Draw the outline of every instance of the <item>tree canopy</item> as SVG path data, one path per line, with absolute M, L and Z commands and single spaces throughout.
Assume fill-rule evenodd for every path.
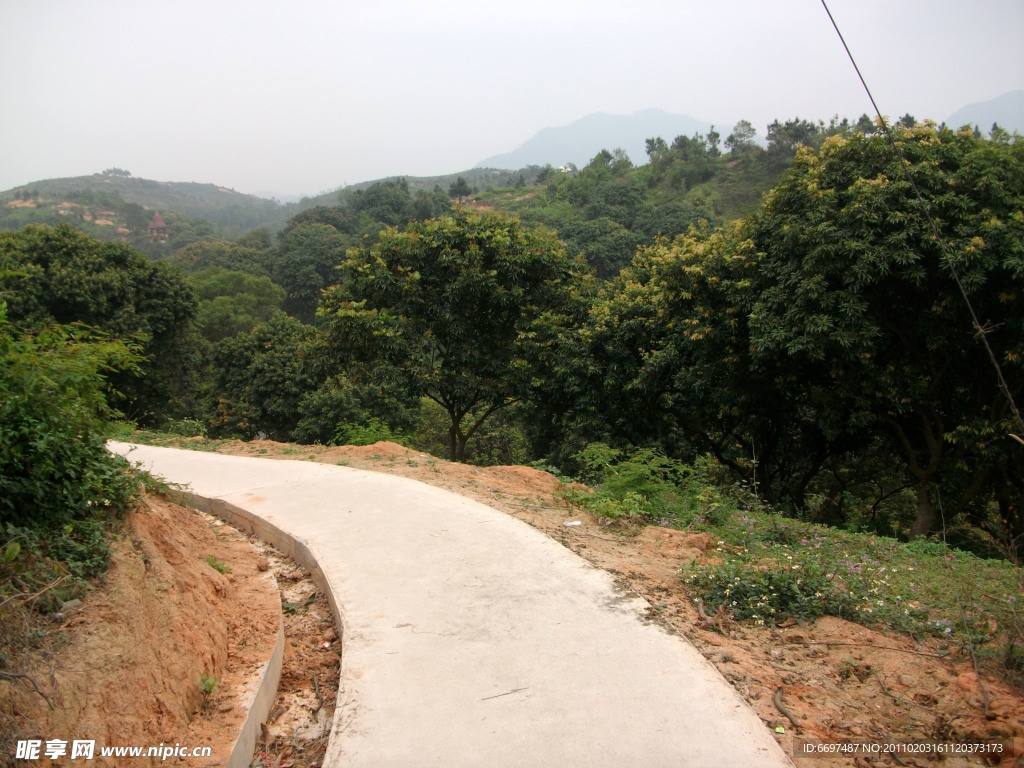
M 452 460 L 463 460 L 466 443 L 494 411 L 527 397 L 540 374 L 538 353 L 551 335 L 551 328 L 570 307 L 583 269 L 566 256 L 564 248 L 550 233 L 526 228 L 517 219 L 459 209 L 450 216 L 412 224 L 403 231 L 387 230 L 373 247 L 350 250 L 341 270 L 341 282 L 326 291 L 319 312 L 330 342 L 341 360 L 373 360 L 378 367 L 386 367 L 394 385 L 427 397 L 442 407 L 450 419 L 449 455 Z
M 917 498 L 911 515 L 892 518 L 893 530 L 911 536 L 925 535 L 937 524 L 940 499 L 947 519 L 978 526 L 989 523 L 993 500 L 1013 536 L 1024 532 L 1020 511 L 1024 484 L 1024 453 L 1010 435 L 1021 433 L 958 285 L 959 279 L 1016 399 L 1024 392 L 1024 145 L 1005 136 L 982 138 L 921 124 L 896 130 L 897 154 L 883 133 L 838 135 L 825 139 L 819 152 L 807 146 L 797 150 L 795 162 L 757 212 L 729 228 L 699 229 L 640 248 L 630 267 L 603 288 L 585 322 L 561 340 L 556 358 L 557 378 L 544 416 L 544 450 L 570 456 L 588 442 L 599 441 L 621 448 L 653 445 L 682 460 L 709 453 L 779 508 L 803 515 L 812 496 L 832 500 L 818 511 L 828 522 L 847 522 L 851 497 L 870 509 L 910 487 Z M 919 202 L 900 155 L 924 200 Z
M 994 483 L 1020 483 L 1021 453 L 1008 437 L 1014 426 L 1007 400 L 973 324 L 968 301 L 982 323 L 1015 398 L 1024 390 L 1024 143 L 979 139 L 970 134 L 921 125 L 894 130 L 899 156 L 882 135 L 826 139 L 820 153 L 801 149 L 792 168 L 750 222 L 750 237 L 759 253 L 760 290 L 751 312 L 752 343 L 761 356 L 779 355 L 789 363 L 812 371 L 815 406 L 806 413 L 829 440 L 854 431 L 886 435 L 917 487 L 919 513 L 909 533 L 923 535 L 937 522 L 936 497 L 941 493 L 948 514 L 962 512 Z
M 151 261 L 125 244 L 100 242 L 66 225 L 53 227 L 29 226 L 15 232 L 0 232 L 0 291 L 7 299 L 9 320 L 25 329 L 80 323 L 98 329 L 114 339 L 139 340 L 145 361 L 140 367 L 142 378 L 131 373 L 112 375 L 113 388 L 125 398 L 116 404 L 126 413 L 147 423 L 156 423 L 188 405 L 194 386 L 194 320 L 197 309 L 196 297 L 183 277 L 166 263 Z
M 193 275 L 189 279 L 199 301 L 197 323 L 203 336 L 212 342 L 247 331 L 281 312 L 286 291 L 266 277 L 258 277 L 245 272 L 228 270 L 221 267 L 210 267 Z
M 73 325 L 50 326 L 33 333 L 20 332 L 8 322 L 6 302 L 0 297 L 0 489 L 0 525 L 47 527 L 62 526 L 88 517 L 96 511 L 119 511 L 133 495 L 132 482 L 123 474 L 124 462 L 106 451 L 102 423 L 110 413 L 104 393 L 105 376 L 116 370 L 133 369 L 141 361 L 134 346 Z

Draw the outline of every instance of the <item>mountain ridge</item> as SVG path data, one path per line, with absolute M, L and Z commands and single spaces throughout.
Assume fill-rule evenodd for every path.
M 635 165 L 646 163 L 645 139 L 659 136 L 669 141 L 680 135 L 690 136 L 696 133 L 706 133 L 712 124 L 684 114 L 674 114 L 654 107 L 625 115 L 596 112 L 578 119 L 565 126 L 543 128 L 514 150 L 489 157 L 477 163 L 474 168 L 524 168 L 530 166 L 559 165 L 571 163 L 577 166 L 584 166 L 602 149 L 623 149 Z
M 461 176 L 479 190 L 515 183 L 521 171 L 526 172 L 526 183 L 534 181 L 528 169 L 569 164 L 584 167 L 601 149 L 623 149 L 636 166 L 647 163 L 645 139 L 659 136 L 669 142 L 679 135 L 705 134 L 713 124 L 685 114 L 674 113 L 651 107 L 625 116 L 598 111 L 563 126 L 546 126 L 512 151 L 490 156 L 467 170 L 432 177 L 390 176 L 337 187 L 329 191 L 303 196 L 243 193 L 223 185 L 195 182 L 158 181 L 131 176 L 128 172 L 95 174 L 33 181 L 0 192 L 0 200 L 12 205 L 30 195 L 63 198 L 84 191 L 115 191 L 124 202 L 137 204 L 148 210 L 173 211 L 183 216 L 203 218 L 226 230 L 239 231 L 266 225 L 274 229 L 300 210 L 315 205 L 331 205 L 342 190 L 358 191 L 384 180 L 405 179 L 411 190 L 445 187 Z M 951 126 L 972 125 L 987 133 L 995 121 L 1007 131 L 1024 133 L 1024 89 L 967 105 L 953 113 L 945 122 Z M 732 129 L 724 124 L 714 124 L 723 138 Z M 12 217 L 8 225 L 23 223 L 20 217 Z
M 1015 132 L 1024 133 L 1024 89 L 1005 93 L 991 99 L 970 104 L 953 113 L 946 121 L 950 127 L 958 128 L 964 125 L 976 126 L 987 135 L 994 123 L 1011 133 Z

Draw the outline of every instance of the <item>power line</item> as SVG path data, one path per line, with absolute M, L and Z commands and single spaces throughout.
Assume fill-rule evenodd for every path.
M 968 309 L 977 338 L 981 341 L 996 372 L 999 389 L 1007 399 L 1019 430 L 1024 432 L 1024 420 L 1004 376 L 997 358 L 988 341 L 987 332 L 980 322 L 958 273 L 953 259 L 947 247 L 946 239 L 940 235 L 937 224 L 931 214 L 929 206 L 915 182 L 910 172 L 909 164 L 882 115 L 868 85 L 825 0 L 820 0 L 871 103 L 881 127 L 900 162 L 903 174 L 913 190 L 934 237 L 952 274 L 955 283 Z M 1021 438 L 1014 436 L 1021 443 Z

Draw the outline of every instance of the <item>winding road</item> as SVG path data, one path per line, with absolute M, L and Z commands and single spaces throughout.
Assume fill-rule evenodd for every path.
M 111 442 L 111 449 L 174 483 L 186 484 L 197 496 L 244 511 L 259 524 L 305 547 L 321 569 L 342 622 L 343 652 L 339 697 L 325 766 L 380 768 L 534 767 L 645 768 L 789 766 L 793 764 L 757 716 L 724 679 L 689 643 L 646 620 L 648 603 L 617 586 L 615 579 L 524 523 L 470 499 L 407 478 L 309 462 L 260 459 Z

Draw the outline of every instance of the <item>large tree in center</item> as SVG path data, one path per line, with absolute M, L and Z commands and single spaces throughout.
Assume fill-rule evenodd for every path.
M 350 250 L 341 269 L 341 283 L 325 291 L 318 313 L 339 363 L 369 363 L 395 387 L 429 398 L 442 407 L 449 416 L 449 459 L 464 461 L 466 443 L 493 412 L 528 397 L 543 376 L 545 354 L 566 314 L 580 308 L 577 287 L 585 269 L 567 256 L 560 242 L 550 233 L 524 227 L 517 219 L 459 208 L 450 216 L 412 224 L 403 231 L 388 229 L 372 247 Z

